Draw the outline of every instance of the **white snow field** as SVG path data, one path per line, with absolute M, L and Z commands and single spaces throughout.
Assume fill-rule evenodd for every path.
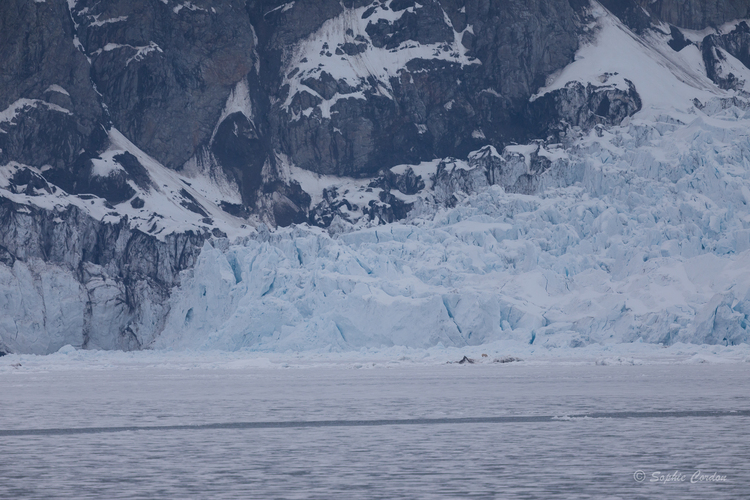
M 707 356 L 721 348 L 686 346 L 686 354 L 658 354 L 655 346 L 640 345 L 641 359 L 596 359 L 596 354 L 558 359 L 531 357 L 523 362 L 454 364 L 347 354 L 285 356 L 294 366 L 253 353 L 97 353 L 67 349 L 51 356 L 11 355 L 0 358 L 0 457 L 0 498 L 28 499 L 279 498 L 395 498 L 426 499 L 433 498 L 744 499 L 750 483 L 746 452 L 750 434 L 750 371 L 742 348 L 728 348 L 734 355 Z M 695 350 L 705 350 L 701 363 L 696 363 Z M 667 473 L 682 480 L 666 482 Z

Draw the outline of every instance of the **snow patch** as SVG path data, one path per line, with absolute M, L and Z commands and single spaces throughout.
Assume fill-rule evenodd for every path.
M 70 95 L 65 89 L 58 85 L 54 84 L 48 87 L 45 91 L 45 93 L 50 92 L 56 92 L 67 96 L 71 96 Z
M 643 108 L 639 115 L 653 115 L 672 110 L 688 110 L 692 108 L 694 99 L 705 100 L 730 95 L 717 87 L 706 75 L 696 60 L 700 56 L 694 49 L 675 52 L 668 44 L 670 36 L 656 32 L 650 32 L 640 37 L 635 35 L 597 2 L 592 2 L 592 13 L 596 23 L 595 41 L 582 45 L 576 55 L 575 61 L 548 79 L 547 85 L 539 90 L 532 100 L 551 91 L 561 89 L 569 82 L 575 81 L 601 88 L 615 88 L 625 91 L 629 88 L 627 80 L 632 82 L 642 100 Z
M 114 18 L 110 18 L 105 20 L 99 20 L 100 14 L 92 17 L 96 20 L 89 25 L 93 27 L 97 27 L 112 23 L 123 22 L 127 20 L 129 16 L 119 16 Z
M 191 11 L 197 11 L 208 12 L 208 10 L 202 7 L 200 7 L 196 5 L 191 2 L 182 2 L 184 3 L 178 5 L 173 8 L 173 12 L 176 14 L 180 12 L 183 8 L 186 8 Z
M 27 99 L 23 98 L 16 101 L 0 113 L 0 123 L 10 123 L 17 117 L 19 113 L 27 109 L 37 107 L 43 107 L 50 110 L 70 115 L 73 115 L 70 111 L 57 105 L 37 99 Z
M 144 59 L 149 54 L 155 52 L 163 53 L 163 51 L 155 42 L 151 41 L 148 46 L 134 46 L 126 44 L 108 43 L 103 47 L 95 51 L 92 55 L 98 55 L 104 52 L 123 49 L 123 48 L 135 51 L 134 55 L 133 55 L 126 60 L 126 66 L 127 66 L 134 61 L 138 62 Z
M 254 118 L 252 103 L 249 93 L 247 81 L 243 77 L 235 86 L 228 97 L 219 119 L 212 134 L 211 140 L 212 142 L 222 122 L 230 115 L 238 112 L 244 115 L 249 121 L 253 122 L 253 116 Z

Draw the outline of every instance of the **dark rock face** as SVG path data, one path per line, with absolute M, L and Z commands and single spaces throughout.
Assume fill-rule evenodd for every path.
M 389 50 L 397 48 L 401 43 L 412 40 L 422 44 L 431 44 L 441 42 L 449 42 L 453 35 L 453 30 L 444 20 L 442 6 L 437 2 L 426 2 L 422 9 L 415 11 L 406 11 L 393 23 L 380 18 L 375 24 L 368 23 L 366 30 L 371 39 L 374 46 L 379 48 L 383 47 Z M 397 12 L 414 6 L 401 3 L 391 9 Z
M 306 2 L 297 2 L 286 11 L 251 2 L 248 7 L 261 25 L 259 48 L 261 59 L 287 73 L 265 79 L 270 101 L 279 103 L 270 108 L 269 131 L 274 148 L 289 156 L 297 166 L 325 174 L 358 176 L 371 175 L 384 167 L 449 155 L 460 157 L 488 142 L 526 139 L 528 131 L 517 125 L 527 98 L 541 85 L 547 75 L 569 63 L 577 47 L 577 14 L 565 0 L 540 0 L 529 2 L 479 2 L 456 0 L 428 0 L 415 9 L 412 2 L 397 2 L 388 9 L 376 3 L 365 9 L 366 2 L 351 3 L 365 27 L 361 33 L 353 22 L 342 39 L 321 39 L 320 46 L 303 38 L 313 33 L 320 23 L 309 21 L 292 33 L 290 29 L 308 7 Z M 410 47 L 425 47 L 421 54 L 392 72 L 357 77 L 337 78 L 325 69 L 304 70 L 311 57 L 320 58 L 323 67 L 330 61 L 353 66 L 372 60 L 378 51 L 397 53 Z M 301 66 L 283 64 L 291 55 L 279 50 L 280 42 L 307 44 L 310 55 L 299 60 Z M 329 19 L 346 15 L 339 7 L 330 6 Z M 440 56 L 442 50 L 454 57 Z
M 61 170 L 65 170 L 82 156 L 92 156 L 105 145 L 106 137 L 102 129 L 94 129 L 89 136 L 81 132 L 80 123 L 76 116 L 61 108 L 41 100 L 27 101 L 19 103 L 18 113 L 12 122 L 0 123 L 0 163 L 4 164 L 10 161 L 17 161 L 24 164 L 41 167 L 49 165 Z
M 692 43 L 686 39 L 683 34 L 679 29 L 674 26 L 670 26 L 671 39 L 669 42 L 670 47 L 674 50 L 678 52 Z
M 601 4 L 621 20 L 632 30 L 637 33 L 642 33 L 651 26 L 650 14 L 641 6 L 638 0 L 602 0 Z
M 106 137 L 102 128 L 106 121 L 99 99 L 90 83 L 89 66 L 85 56 L 74 46 L 74 28 L 66 4 L 60 1 L 38 3 L 21 0 L 8 0 L 0 4 L 0 111 L 13 105 L 17 115 L 9 121 L 0 122 L 0 164 L 15 161 L 39 167 L 50 165 L 56 168 L 63 168 L 76 160 L 82 150 L 95 154 L 105 143 Z
M 640 97 L 632 83 L 626 80 L 629 88 L 625 91 L 609 86 L 594 87 L 590 85 L 584 86 L 578 82 L 571 82 L 563 88 L 546 94 L 532 102 L 529 111 L 529 123 L 537 125 L 536 134 L 540 137 L 551 137 L 558 140 L 568 127 L 579 127 L 583 130 L 589 130 L 598 125 L 615 125 L 621 123 L 623 119 L 634 114 L 641 109 L 642 105 Z
M 262 169 L 268 155 L 266 148 L 259 136 L 255 125 L 246 116 L 238 112 L 227 117 L 219 126 L 211 148 L 212 153 L 224 168 L 242 188 L 243 203 L 253 207 L 257 191 L 262 188 Z
M 698 30 L 710 27 L 717 27 L 726 22 L 750 17 L 750 4 L 745 0 L 637 0 L 642 7 L 663 21 L 682 28 Z M 613 0 L 617 2 L 623 0 Z
M 600 3 L 621 20 L 632 30 L 638 33 L 642 33 L 651 26 L 653 21 L 661 21 L 680 28 L 695 30 L 700 30 L 711 27 L 716 28 L 729 21 L 750 17 L 750 4 L 745 0 L 601 0 Z
M 425 188 L 425 183 L 421 176 L 417 176 L 411 167 L 408 167 L 404 173 L 400 175 L 394 173 L 390 170 L 386 170 L 383 175 L 382 187 L 389 189 L 395 189 L 407 195 L 411 195 L 416 194 Z
M 750 68 L 750 28 L 746 22 L 742 22 L 730 33 L 719 35 L 709 35 L 702 42 L 702 53 L 708 77 L 723 89 L 734 89 L 741 88 L 745 82 L 741 82 L 733 73 L 723 71 L 721 66 L 726 57 L 723 51 L 736 58 L 747 67 Z
M 185 5 L 146 0 L 101 1 L 78 1 L 72 12 L 81 42 L 91 60 L 91 77 L 107 105 L 113 124 L 142 149 L 169 168 L 180 168 L 210 137 L 231 89 L 254 67 L 253 29 L 240 0 L 217 2 L 196 1 Z

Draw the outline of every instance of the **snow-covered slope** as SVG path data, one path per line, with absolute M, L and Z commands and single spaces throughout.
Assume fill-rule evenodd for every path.
M 128 175 L 123 182 L 132 190 L 133 195 L 114 206 L 105 199 L 94 195 L 72 195 L 56 187 L 49 192 L 39 189 L 29 189 L 28 183 L 20 184 L 14 180 L 19 171 L 28 170 L 37 174 L 44 174 L 45 169 L 38 169 L 13 162 L 0 167 L 0 195 L 14 202 L 52 210 L 75 206 L 95 219 L 107 223 L 118 223 L 125 217 L 130 227 L 162 239 L 167 235 L 189 231 L 205 232 L 232 237 L 250 233 L 252 226 L 248 221 L 231 216 L 218 206 L 222 201 L 238 201 L 238 195 L 220 190 L 215 181 L 207 179 L 196 172 L 192 176 L 180 174 L 164 167 L 139 149 L 116 129 L 109 130 L 109 148 L 92 162 L 91 179 L 107 181 L 120 175 Z M 127 163 L 123 156 L 126 152 L 137 160 L 135 169 L 126 170 L 122 163 Z
M 666 111 L 685 110 L 693 107 L 693 99 L 704 100 L 727 94 L 720 89 L 707 77 L 699 48 L 695 45 L 689 45 L 678 52 L 668 45 L 670 38 L 668 25 L 663 33 L 660 29 L 651 30 L 639 36 L 635 34 L 597 2 L 592 2 L 591 40 L 586 41 L 576 55 L 575 61 L 556 74 L 548 78 L 547 84 L 532 99 L 549 92 L 563 87 L 571 81 L 580 82 L 598 87 L 605 85 L 624 90 L 628 88 L 626 81 L 633 82 L 644 106 L 640 116 Z

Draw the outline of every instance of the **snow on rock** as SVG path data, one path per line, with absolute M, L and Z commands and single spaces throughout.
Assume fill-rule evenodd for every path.
M 367 99 L 361 90 L 365 88 L 392 99 L 390 79 L 398 76 L 408 62 L 416 59 L 445 61 L 462 65 L 480 64 L 479 60 L 469 57 L 461 39 L 464 32 L 456 32 L 448 16 L 444 14 L 444 22 L 453 33 L 453 40 L 448 43 L 444 42 L 421 44 L 412 40 L 403 41 L 395 47 L 375 46 L 366 28 L 379 22 L 394 22 L 422 7 L 417 4 L 396 12 L 384 6 L 347 8 L 338 16 L 325 22 L 319 29 L 292 49 L 286 65 L 284 84 L 291 86 L 283 107 L 288 110 L 296 96 L 304 91 L 323 100 L 320 105 L 323 118 L 330 118 L 331 108 L 339 99 Z M 307 79 L 320 77 L 324 73 L 341 85 L 350 87 L 345 93 L 341 91 L 329 98 L 322 96 L 303 82 Z M 275 8 L 283 12 L 292 8 L 294 1 Z M 307 114 L 311 113 L 311 109 L 307 107 Z M 471 26 L 465 29 L 471 31 Z
M 208 232 L 233 238 L 248 234 L 254 230 L 248 221 L 234 217 L 220 208 L 219 203 L 225 199 L 235 203 L 239 196 L 232 186 L 218 184 L 198 171 L 191 171 L 185 175 L 169 170 L 144 153 L 113 127 L 109 132 L 110 145 L 107 150 L 92 160 L 91 178 L 109 178 L 126 172 L 123 163 L 129 166 L 129 176 L 123 181 L 132 194 L 114 207 L 105 199 L 92 195 L 75 196 L 56 188 L 48 193 L 31 193 L 12 185 L 11 180 L 20 170 L 28 170 L 36 174 L 44 174 L 39 169 L 15 163 L 0 166 L 0 194 L 13 202 L 48 209 L 60 209 L 73 204 L 99 221 L 116 223 L 125 218 L 131 228 L 140 230 L 162 240 L 168 235 L 189 231 Z
M 723 82 L 725 87 L 730 87 L 734 89 L 750 92 L 750 68 L 746 67 L 743 63 L 725 50 L 719 47 L 709 47 L 713 54 L 713 60 L 716 61 L 713 68 L 713 73 L 717 81 Z
M 138 62 L 144 59 L 149 54 L 153 52 L 158 52 L 163 53 L 163 51 L 155 42 L 151 41 L 147 46 L 134 46 L 127 44 L 108 43 L 102 48 L 95 51 L 92 55 L 98 55 L 104 52 L 109 52 L 115 50 L 126 49 L 130 51 L 134 51 L 133 55 L 126 60 L 126 66 L 127 66 L 134 61 Z
M 17 116 L 20 112 L 26 109 L 40 106 L 50 110 L 66 114 L 71 115 L 70 111 L 52 103 L 37 99 L 27 99 L 23 98 L 17 100 L 4 110 L 0 112 L 0 124 L 11 123 Z M 0 133 L 4 133 L 4 131 L 0 128 Z
M 211 139 L 213 141 L 220 124 L 229 116 L 235 113 L 242 113 L 251 123 L 254 117 L 251 99 L 250 100 L 248 84 L 246 79 L 242 79 L 235 86 L 229 96 L 219 119 L 216 123 Z
M 70 97 L 70 94 L 62 87 L 58 85 L 54 84 L 48 87 L 45 91 L 45 93 L 50 92 L 56 92 L 67 96 Z
M 95 20 L 89 24 L 93 27 L 98 27 L 113 23 L 123 22 L 127 20 L 129 16 L 120 16 L 112 18 L 104 19 L 99 19 L 101 16 L 101 14 L 98 15 L 90 16 L 89 17 Z
M 597 2 L 592 2 L 591 14 L 595 21 L 593 25 L 593 40 L 583 44 L 576 54 L 575 61 L 548 79 L 546 86 L 539 90 L 532 100 L 550 92 L 565 87 L 567 83 L 574 81 L 592 85 L 598 88 L 614 88 L 624 91 L 628 91 L 628 81 L 633 83 L 643 103 L 641 114 L 658 114 L 665 111 L 689 109 L 696 98 L 702 101 L 728 94 L 716 87 L 706 75 L 698 48 L 691 46 L 677 53 L 667 44 L 670 38 L 668 28 L 664 34 L 654 29 L 641 36 L 636 35 Z

